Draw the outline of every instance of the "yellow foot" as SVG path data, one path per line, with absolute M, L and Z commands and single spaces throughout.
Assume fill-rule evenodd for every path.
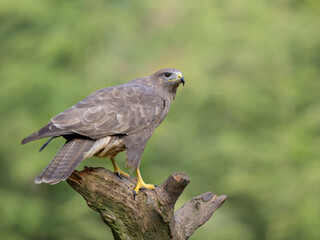
M 115 169 L 115 171 L 114 171 L 116 175 L 120 178 L 122 178 L 122 176 L 124 176 L 128 178 L 132 177 L 128 174 L 122 171 L 118 168 L 119 169 Z
M 152 184 L 148 184 L 144 183 L 144 182 L 140 174 L 140 173 L 139 169 L 136 169 L 137 179 L 138 181 L 133 193 L 134 193 L 134 200 L 135 198 L 138 193 L 140 189 L 153 189 L 158 186 Z
M 121 180 L 123 175 L 124 176 L 130 178 L 130 175 L 122 171 L 116 164 L 114 160 L 114 158 L 111 158 L 112 163 L 114 167 L 114 172 Z

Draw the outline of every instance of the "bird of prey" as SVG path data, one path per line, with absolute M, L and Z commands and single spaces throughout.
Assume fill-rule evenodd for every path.
M 66 139 L 65 143 L 51 162 L 35 179 L 35 184 L 45 183 L 54 184 L 67 179 L 82 160 L 93 156 L 110 158 L 114 167 L 115 172 L 121 179 L 121 175 L 130 176 L 121 170 L 115 162 L 115 157 L 119 152 L 126 151 L 127 166 L 135 170 L 137 175 L 137 184 L 134 190 L 134 196 L 138 193 L 141 188 L 150 189 L 156 188 L 153 184 L 146 184 L 143 180 L 139 171 L 140 161 L 142 155 L 146 144 L 156 128 L 164 119 L 167 115 L 171 104 L 175 97 L 178 86 L 185 83 L 182 72 L 175 69 L 167 68 L 160 70 L 149 76 L 138 78 L 121 85 L 106 88 L 96 91 L 70 108 L 52 118 L 50 122 L 38 131 L 23 139 L 21 144 L 44 138 L 51 137 L 40 150 L 41 151 L 53 138 L 62 137 Z

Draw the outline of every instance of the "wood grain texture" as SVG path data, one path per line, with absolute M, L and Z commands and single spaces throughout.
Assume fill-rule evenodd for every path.
M 111 229 L 115 239 L 179 239 L 187 239 L 193 234 L 195 230 L 206 222 L 219 207 L 223 204 L 227 197 L 225 196 L 217 196 L 209 192 L 193 198 L 174 213 L 174 205 L 181 194 L 190 181 L 187 175 L 178 172 L 174 173 L 160 186 L 153 190 L 141 190 L 134 201 L 133 196 L 133 190 L 136 184 L 136 179 L 123 177 L 122 180 L 112 172 L 102 168 L 91 168 L 85 167 L 84 171 L 74 171 L 72 175 L 67 179 L 68 184 L 82 195 L 86 201 L 87 205 L 94 210 L 100 213 L 102 219 Z

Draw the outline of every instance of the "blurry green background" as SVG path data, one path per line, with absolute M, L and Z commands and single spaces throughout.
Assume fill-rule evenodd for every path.
M 160 185 L 173 171 L 182 171 L 190 177 L 191 181 L 178 203 L 178 207 L 192 197 L 208 191 L 228 195 L 228 200 L 205 225 L 198 229 L 191 239 L 234 239 L 241 240 L 320 239 L 320 0 L 249 0 L 237 1 L 227 0 L 205 1 L 181 0 L 148 1 L 100 0 L 70 1 L 28 0 L 10 1 L 0 1 L 0 109 L 1 124 L 0 147 L 0 224 L 1 240 L 112 239 L 110 231 L 97 214 L 87 207 L 83 198 L 64 182 L 56 185 L 35 185 L 32 180 L 50 161 L 63 143 L 63 139 L 53 141 L 43 152 L 37 153 L 45 139 L 21 146 L 20 140 L 45 125 L 51 117 L 68 108 L 91 93 L 102 88 L 123 83 L 136 77 L 148 75 L 163 67 L 179 68 L 184 74 L 187 86 L 180 88 L 167 118 L 157 130 L 147 145 L 142 161 L 141 171 L 145 181 Z M 86 160 L 77 169 L 82 169 L 84 165 L 112 168 L 108 160 Z M 124 154 L 116 159 L 124 169 Z

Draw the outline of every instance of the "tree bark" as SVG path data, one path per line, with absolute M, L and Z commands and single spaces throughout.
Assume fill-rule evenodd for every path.
M 128 178 L 124 177 L 120 178 L 112 172 L 103 168 L 93 168 L 85 167 L 83 171 L 74 171 L 72 175 L 67 179 L 68 184 L 83 196 L 88 206 L 101 214 L 102 219 L 111 229 L 115 240 L 134 239 L 162 239 L 160 240 L 173 239 L 178 240 L 183 239 L 187 239 L 193 234 L 195 230 L 206 222 L 219 207 L 223 204 L 227 197 L 225 195 L 217 196 L 209 192 L 205 193 L 190 200 L 174 213 L 174 205 L 181 194 L 190 181 L 187 175 L 178 172 L 174 173 L 160 186 L 152 190 L 140 190 L 135 199 L 133 197 L 133 190 L 137 182 L 135 178 Z

